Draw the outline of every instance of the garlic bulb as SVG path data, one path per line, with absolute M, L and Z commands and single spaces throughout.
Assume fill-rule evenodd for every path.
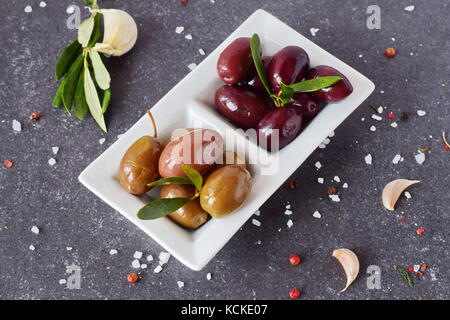
M 104 23 L 104 34 L 102 43 L 98 43 L 94 46 L 94 50 L 101 52 L 107 55 L 120 56 L 130 51 L 136 42 L 137 38 L 137 26 L 133 18 L 125 11 L 116 9 L 98 9 L 93 11 L 103 14 Z

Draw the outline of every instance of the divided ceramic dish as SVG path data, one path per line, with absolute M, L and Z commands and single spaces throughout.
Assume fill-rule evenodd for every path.
M 155 220 L 144 221 L 137 218 L 136 214 L 141 207 L 153 198 L 159 198 L 159 188 L 154 189 L 145 196 L 135 196 L 128 193 L 120 186 L 117 175 L 120 161 L 127 149 L 138 139 L 144 135 L 153 135 L 152 127 L 146 114 L 117 141 L 87 167 L 79 176 L 80 182 L 104 201 L 135 224 L 186 266 L 194 270 L 201 270 L 217 253 L 252 215 L 285 181 L 307 158 L 332 131 L 341 123 L 371 94 L 375 87 L 371 81 L 279 20 L 263 10 L 257 10 L 199 65 L 162 98 L 151 110 L 156 121 L 158 132 L 158 138 L 164 145 L 168 142 L 173 130 L 181 128 L 199 127 L 215 129 L 223 135 L 226 143 L 233 142 L 239 149 L 239 153 L 251 162 L 249 169 L 253 177 L 253 185 L 251 194 L 241 207 L 231 215 L 221 219 L 211 219 L 197 230 L 192 231 L 185 229 L 166 217 Z M 216 73 L 216 63 L 221 52 L 237 37 L 250 37 L 256 32 L 261 38 L 262 49 L 265 55 L 272 55 L 285 46 L 294 45 L 302 47 L 309 54 L 311 67 L 321 64 L 332 66 L 346 76 L 353 86 L 353 93 L 339 103 L 327 105 L 301 133 L 298 137 L 277 153 L 268 153 L 248 139 L 221 115 L 214 108 L 214 91 L 223 84 Z M 143 106 L 143 115 L 147 106 Z M 252 161 L 257 155 L 258 161 Z

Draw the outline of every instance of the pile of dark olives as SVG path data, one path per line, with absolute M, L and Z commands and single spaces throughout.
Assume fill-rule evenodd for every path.
M 303 93 L 295 93 L 288 103 L 276 106 L 270 97 L 257 72 L 252 55 L 250 38 L 237 38 L 221 54 L 217 63 L 217 71 L 220 78 L 226 85 L 219 87 L 215 94 L 215 104 L 218 111 L 237 127 L 244 129 L 255 129 L 260 143 L 262 138 L 266 141 L 264 145 L 271 146 L 270 141 L 275 128 L 279 130 L 279 149 L 291 142 L 306 124 L 310 122 L 327 103 L 335 103 L 345 98 L 352 93 L 353 87 L 346 77 L 331 66 L 320 65 L 310 69 L 310 60 L 306 51 L 297 46 L 289 46 L 285 47 L 271 57 L 265 56 L 261 58 L 270 86 L 271 94 L 280 94 L 281 84 L 290 85 L 305 80 L 315 79 L 319 77 L 334 76 L 339 76 L 343 78 L 330 86 L 313 92 Z
M 168 212 L 162 216 L 168 215 L 172 220 L 184 227 L 191 229 L 197 228 L 204 224 L 210 216 L 214 218 L 225 217 L 238 209 L 248 196 L 251 190 L 251 176 L 244 162 L 235 153 L 223 152 L 223 139 L 219 133 L 213 130 L 205 129 L 184 129 L 172 135 L 171 140 L 164 148 L 155 137 L 145 136 L 136 141 L 125 153 L 120 163 L 119 170 L 119 180 L 122 187 L 131 194 L 139 195 L 147 192 L 152 188 L 148 185 L 162 177 L 166 180 L 172 178 L 179 179 L 187 176 L 182 166 L 187 165 L 202 176 L 203 184 L 199 191 L 193 184 L 185 184 L 178 182 L 162 185 L 160 193 L 160 199 L 183 198 L 190 198 L 190 201 L 172 212 Z

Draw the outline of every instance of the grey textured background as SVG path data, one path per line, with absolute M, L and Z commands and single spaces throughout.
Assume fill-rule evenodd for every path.
M 47 0 L 47 8 L 38 8 L 39 0 L 1 0 L 0 59 L 0 158 L 14 161 L 14 168 L 0 167 L 0 299 L 116 299 L 286 299 L 291 288 L 301 289 L 303 299 L 449 299 L 449 157 L 439 136 L 442 130 L 449 130 L 448 86 L 442 88 L 441 83 L 449 84 L 449 9 L 447 1 L 437 0 L 362 1 L 358 0 L 273 1 L 265 0 L 190 0 L 186 6 L 175 0 L 141 1 L 100 1 L 100 6 L 124 9 L 134 16 L 139 26 L 139 39 L 132 52 L 121 58 L 107 60 L 112 77 L 113 100 L 107 115 L 109 134 L 103 134 L 92 120 L 79 121 L 52 107 L 51 100 L 56 88 L 53 77 L 53 66 L 59 51 L 75 37 L 75 31 L 65 28 L 66 8 L 73 0 Z M 202 272 L 193 272 L 173 258 L 160 274 L 153 274 L 154 263 L 141 272 L 143 280 L 134 286 L 126 282 L 135 250 L 157 256 L 162 248 L 77 182 L 77 175 L 173 86 L 189 72 L 188 64 L 202 61 L 199 48 L 209 53 L 258 7 L 267 10 L 373 80 L 378 87 L 373 95 L 340 126 L 329 147 L 315 152 L 291 177 L 300 183 L 295 191 L 284 185 L 261 207 L 260 228 L 248 222 Z M 393 178 L 422 179 L 421 184 L 411 188 L 412 200 L 402 198 L 395 213 L 384 210 L 380 200 L 382 187 Z M 338 294 L 344 283 L 344 273 L 330 255 L 338 247 L 351 248 L 358 254 L 361 264 L 361 275 L 346 293 Z M 372 120 L 368 102 L 386 107 L 397 115 L 404 111 L 411 111 L 411 117 L 394 129 L 384 113 L 382 122 Z M 420 279 L 414 276 L 415 287 L 411 290 L 391 265 L 409 266 L 425 262 L 430 267 Z M 57 282 L 66 276 L 65 267 L 73 262 L 82 268 L 81 290 L 69 290 Z M 366 27 L 366 9 L 369 4 L 381 5 L 382 30 L 369 31 Z M 366 289 L 366 267 L 377 264 L 381 269 L 381 290 Z M 335 174 L 350 185 L 346 190 L 336 183 L 341 197 L 340 204 L 328 199 L 326 190 Z M 418 165 L 413 156 L 421 144 L 430 147 L 425 164 Z M 52 145 L 61 147 L 55 167 L 48 166 Z M 290 253 L 298 253 L 304 259 L 300 266 L 292 267 L 287 260 Z M 393 60 L 384 57 L 384 48 L 394 46 L 399 53 Z M 33 124 L 27 117 L 34 111 L 42 112 L 42 120 Z M 19 134 L 12 130 L 12 119 L 18 119 L 24 128 Z M 394 166 L 390 160 L 400 152 L 406 161 Z M 288 200 L 295 213 L 289 217 L 282 213 Z M 363 157 L 369 153 L 373 156 L 373 166 L 366 165 Z M 178 25 L 186 27 L 182 36 L 173 32 Z M 321 28 L 316 37 L 309 35 L 310 27 Z M 29 230 L 34 224 L 42 230 L 38 236 Z M 319 159 L 324 166 L 318 173 L 313 165 Z M 404 6 L 416 4 L 414 12 L 404 12 Z M 316 209 L 322 213 L 321 220 L 311 217 Z M 420 226 L 427 230 L 421 237 L 415 233 Z M 26 5 L 33 5 L 33 13 L 23 12 Z M 290 217 L 295 223 L 289 230 L 285 224 Z M 418 117 L 415 112 L 426 109 L 427 116 Z M 109 256 L 109 249 L 118 249 L 118 256 Z M 184 289 L 177 288 L 177 280 L 185 281 Z M 317 184 L 317 177 L 325 177 L 325 185 Z M 212 273 L 212 281 L 205 280 L 207 272 Z M 106 143 L 100 146 L 98 139 L 106 137 Z M 371 125 L 378 127 L 376 133 L 369 130 Z M 183 39 L 190 32 L 194 40 Z M 30 243 L 37 247 L 34 252 L 29 250 Z

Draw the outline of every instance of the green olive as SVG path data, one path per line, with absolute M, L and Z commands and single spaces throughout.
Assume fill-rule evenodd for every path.
M 234 164 L 221 167 L 210 174 L 207 178 L 200 193 L 200 201 L 201 207 L 213 217 L 216 218 L 220 218 L 229 215 L 241 206 L 250 193 L 251 189 L 251 175 L 243 166 Z
M 180 225 L 191 229 L 195 229 L 199 227 L 205 223 L 208 218 L 208 214 L 201 208 L 200 203 L 198 198 L 191 201 L 176 211 L 168 215 L 170 218 Z M 162 186 L 160 195 L 161 199 L 166 198 L 174 198 L 183 197 L 181 198 L 191 197 L 194 195 L 195 189 L 193 186 L 187 185 L 173 184 L 169 185 Z
M 136 141 L 127 151 L 120 162 L 119 171 L 119 181 L 123 188 L 129 193 L 138 195 L 149 191 L 151 188 L 146 185 L 154 181 L 159 177 L 158 166 L 159 158 L 162 151 L 162 146 L 154 137 L 148 136 L 144 136 Z

